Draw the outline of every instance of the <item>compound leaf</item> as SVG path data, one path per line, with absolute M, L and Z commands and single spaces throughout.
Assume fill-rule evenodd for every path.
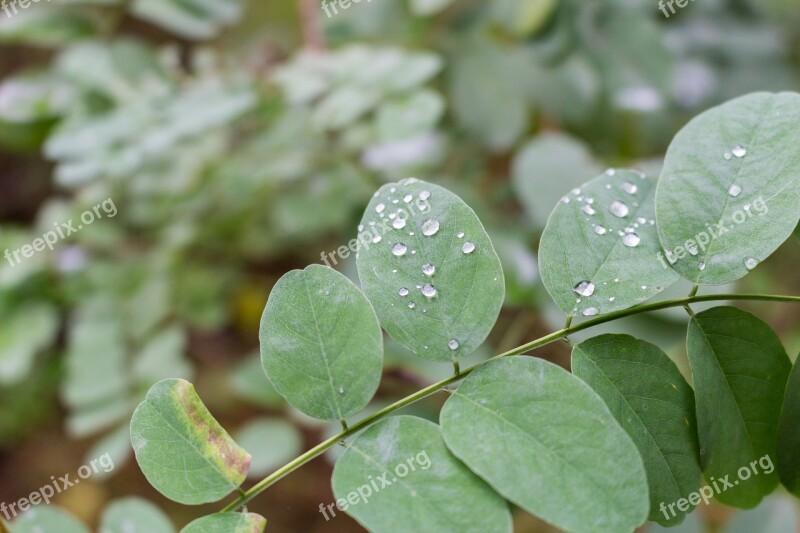
M 454 361 L 470 354 L 484 341 L 497 319 L 504 300 L 505 290 L 502 267 L 488 235 L 473 210 L 454 194 L 441 187 L 413 179 L 383 186 L 369 204 L 361 222 L 359 239 L 358 272 L 365 292 L 375 306 L 382 325 L 393 338 L 421 357 L 438 361 Z
M 800 144 L 800 95 L 793 93 L 754 93 L 731 101 L 697 116 L 676 135 L 667 152 L 657 194 L 656 211 L 661 244 L 672 256 L 673 268 L 686 278 L 696 283 L 718 285 L 740 279 L 777 249 L 792 233 L 800 218 L 800 156 L 796 147 Z
M 448 451 L 442 439 L 439 427 L 435 423 L 413 416 L 396 416 L 378 422 L 358 436 L 336 463 L 332 479 L 333 489 L 339 508 L 355 518 L 370 531 L 415 532 L 423 531 L 512 532 L 511 516 L 506 502 L 485 483 L 471 472 Z M 329 519 L 338 510 L 331 505 L 324 516 Z
M 446 443 L 452 452 L 507 499 L 551 524 L 568 531 L 614 532 L 632 531 L 647 519 L 649 506 L 646 472 L 637 448 L 597 395 L 584 383 L 561 368 L 543 360 L 520 356 L 496 360 L 474 371 L 448 400 L 441 413 L 442 432 Z
M 134 412 L 131 422 L 131 440 L 138 464 L 151 485 L 165 496 L 175 501 L 189 505 L 216 502 L 229 494 L 244 481 L 251 461 L 250 455 L 235 442 L 213 417 L 197 395 L 192 384 L 182 379 L 166 379 L 154 385 Z
M 361 410 L 368 404 L 377 389 L 381 375 L 383 359 L 382 333 L 375 312 L 364 294 L 342 274 L 330 268 L 319 265 L 312 265 L 303 270 L 294 270 L 283 276 L 272 290 L 262 317 L 260 332 L 262 366 L 277 391 L 293 406 L 310 416 L 324 420 L 340 420 Z

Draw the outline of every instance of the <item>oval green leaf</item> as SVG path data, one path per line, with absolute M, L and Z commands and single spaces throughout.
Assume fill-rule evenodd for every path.
M 442 439 L 439 426 L 432 422 L 412 416 L 396 416 L 378 422 L 358 436 L 336 463 L 332 479 L 332 484 L 336 503 L 319 509 L 328 521 L 340 510 L 346 512 L 371 531 L 399 533 L 403 532 L 414 533 L 421 531 L 512 532 L 511 516 L 506 502 L 485 483 L 471 472 L 449 452 Z
M 502 267 L 488 235 L 473 210 L 454 194 L 441 187 L 414 179 L 383 186 L 369 203 L 361 223 L 359 237 L 358 272 L 365 292 L 375 306 L 382 325 L 391 336 L 420 357 L 438 361 L 454 361 L 469 355 L 484 341 L 497 319 L 504 300 L 505 290 Z
M 677 281 L 679 277 L 659 255 L 660 249 L 657 231 L 654 224 L 654 203 L 655 181 L 636 170 L 609 170 L 563 197 L 551 215 L 540 242 L 539 257 L 542 280 L 548 292 L 560 308 L 569 315 L 593 316 L 627 308 L 653 297 Z
M 543 360 L 517 356 L 494 361 L 474 371 L 445 404 L 441 413 L 442 432 L 446 443 L 452 452 L 507 499 L 549 523 L 568 531 L 591 531 L 595 533 L 632 531 L 647 519 L 649 508 L 647 481 L 643 462 L 636 447 L 597 395 L 587 385 L 558 366 Z
M 39 506 L 24 512 L 12 522 L 8 525 L 10 533 L 37 533 L 55 531 L 62 533 L 89 533 L 89 529 L 70 514 L 54 506 Z M 0 526 L 2 526 L 2 521 L 0 518 Z
M 697 314 L 690 320 L 687 338 L 688 354 L 693 376 L 702 467 L 707 479 L 716 478 L 722 488 L 724 479 L 732 483 L 715 496 L 721 503 L 742 508 L 754 508 L 779 482 L 774 466 L 769 474 L 757 463 L 761 458 L 768 467 L 775 460 L 777 426 L 791 364 L 781 342 L 770 326 L 753 315 L 732 307 L 717 307 Z M 751 468 L 752 461 L 759 474 L 740 481 L 738 470 Z
M 797 358 L 787 384 L 778 430 L 777 453 L 777 467 L 780 480 L 790 493 L 800 497 L 800 365 L 800 357 Z
M 680 274 L 695 283 L 716 285 L 738 280 L 774 252 L 792 233 L 800 218 L 800 160 L 797 156 L 797 148 L 800 144 L 800 95 L 793 93 L 756 93 L 733 100 L 696 117 L 676 135 L 667 152 L 657 194 L 656 211 L 661 244 L 671 254 L 670 261 Z
M 219 513 L 203 517 L 192 522 L 182 529 L 180 533 L 263 533 L 267 524 L 267 520 L 258 514 L 252 513 L 237 513 L 230 512 L 226 513 Z
M 572 354 L 572 372 L 588 384 L 604 401 L 615 418 L 635 443 L 644 461 L 650 492 L 650 519 L 666 526 L 680 524 L 688 512 L 666 507 L 700 488 L 702 475 L 700 464 L 695 414 L 694 393 L 675 365 L 659 347 L 627 335 L 608 335 L 597 336 L 574 347 Z
M 100 528 L 100 533 L 172 533 L 176 531 L 169 519 L 159 508 L 147 501 L 139 498 L 131 497 L 112 502 L 106 509 L 103 515 Z
M 280 279 L 271 292 L 262 318 L 260 332 L 262 365 L 273 386 L 290 404 L 311 417 L 323 420 L 341 420 L 363 409 L 375 394 L 380 381 L 383 359 L 383 338 L 375 312 L 364 294 L 346 277 L 333 269 L 319 265 L 312 265 L 303 270 L 293 270 Z
M 150 484 L 166 497 L 180 503 L 193 505 L 218 501 L 228 495 L 244 481 L 251 459 L 250 455 L 235 442 L 213 417 L 197 395 L 192 384 L 182 379 L 166 379 L 153 386 L 134 412 L 131 422 L 131 441 L 139 466 Z
M 250 478 L 263 476 L 300 454 L 303 442 L 302 434 L 291 424 L 281 419 L 260 418 L 252 421 L 235 433 L 236 440 L 241 446 L 249 451 L 253 457 L 249 472 Z

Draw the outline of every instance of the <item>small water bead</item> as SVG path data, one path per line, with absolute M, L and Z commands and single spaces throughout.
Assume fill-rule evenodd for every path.
M 405 255 L 407 248 L 405 244 L 397 242 L 393 247 L 392 250 L 392 254 L 397 257 L 399 257 Z
M 415 303 L 413 302 L 408 302 L 408 308 L 410 309 L 414 309 L 415 307 Z
M 606 170 L 605 173 L 607 176 L 615 176 L 616 174 L 616 170 L 612 168 L 610 168 Z
M 594 232 L 599 235 L 603 235 L 606 234 L 607 231 L 605 227 L 601 225 L 597 225 L 595 226 L 594 227 Z
M 404 297 L 408 295 L 409 294 L 409 290 L 406 288 L 404 287 L 399 290 L 399 295 L 402 297 Z
M 389 215 L 389 219 L 393 220 L 397 217 L 397 213 L 390 213 Z
M 376 205 L 375 209 L 376 213 L 381 214 L 385 209 L 385 205 L 386 204 L 380 203 Z
M 363 224 L 360 224 L 358 227 L 358 231 L 361 232 L 365 229 L 364 228 Z
M 699 265 L 699 270 L 701 271 L 705 270 L 706 266 L 706 263 L 702 262 Z
M 475 244 L 469 241 L 467 241 L 463 244 L 462 249 L 463 254 L 468 254 L 472 253 L 475 249 Z
M 567 197 L 563 197 L 561 201 L 563 202 L 561 203 L 568 204 L 570 201 L 571 200 Z
M 424 296 L 428 298 L 432 298 L 436 296 L 437 292 L 435 288 L 432 284 L 428 283 L 429 284 L 425 284 L 422 288 L 421 291 Z
M 628 205 L 624 203 L 619 201 L 614 201 L 609 208 L 610 213 L 619 218 L 624 218 L 629 214 L 629 210 Z
M 747 153 L 747 152 L 746 148 L 741 145 L 737 145 L 732 149 L 732 153 L 735 157 L 740 158 L 744 157 Z
M 687 251 L 693 256 L 694 256 L 698 255 L 699 251 L 697 247 L 695 246 L 687 246 Z
M 425 201 L 429 199 L 431 195 L 430 191 L 426 190 L 424 190 L 420 192 L 419 197 L 420 200 Z
M 411 253 L 412 255 L 416 254 L 416 250 L 412 250 Z
M 375 235 L 372 240 L 372 242 L 376 244 L 380 242 L 381 242 L 382 238 L 380 235 Z
M 580 194 L 580 192 L 581 192 L 579 188 L 575 188 L 571 190 L 571 193 L 576 196 Z
M 582 313 L 583 316 L 594 316 L 599 314 L 599 310 L 598 309 L 593 307 L 590 307 L 585 309 Z
M 731 160 L 732 156 L 732 154 L 728 152 L 726 152 L 723 154 L 723 158 L 727 161 L 727 160 Z
M 634 193 L 635 195 L 638 190 L 638 186 L 632 183 L 628 182 L 625 182 L 620 185 L 621 189 L 628 194 L 633 195 Z
M 396 273 L 399 271 L 396 269 L 392 269 L 392 273 Z
M 588 297 L 594 293 L 596 286 L 593 282 L 587 280 L 583 280 L 578 283 L 573 287 L 573 291 L 581 296 Z
M 345 390 L 344 391 L 344 387 L 340 387 L 338 391 L 340 394 L 344 394 Z
M 588 197 L 584 199 L 584 202 L 587 204 L 594 204 L 594 198 Z
M 432 236 L 438 232 L 440 227 L 440 222 L 436 219 L 427 219 L 422 225 L 422 231 L 423 235 L 428 236 Z
M 451 339 L 448 343 L 448 347 L 452 350 L 454 351 L 458 349 L 460 345 L 460 343 L 455 339 Z
M 729 189 L 728 192 L 731 197 L 737 197 L 741 194 L 742 190 L 741 186 L 740 186 L 736 184 L 732 184 Z
M 622 240 L 624 245 L 628 247 L 634 247 L 638 246 L 641 241 L 640 237 L 635 233 L 631 232 L 624 235 Z
M 413 195 L 409 194 L 408 194 L 403 197 L 403 201 L 406 203 L 410 203 L 413 199 Z
M 759 263 L 757 259 L 750 257 L 752 258 L 747 258 L 745 261 L 745 265 L 748 270 L 753 270 L 758 264 Z
M 460 232 L 458 232 L 457 237 L 460 239 L 464 237 L 465 235 L 466 234 L 462 231 Z
M 398 204 L 399 202 L 399 200 L 397 199 L 393 199 L 392 202 L 394 204 Z
M 422 271 L 426 276 L 430 277 L 434 275 L 436 270 L 434 265 L 430 263 L 427 263 L 422 266 Z
M 390 190 L 391 193 L 395 193 L 396 191 L 396 187 L 391 187 Z
M 403 229 L 406 225 L 406 221 L 404 218 L 398 217 L 397 217 L 392 224 L 393 228 L 398 229 Z
M 617 283 L 621 280 L 619 278 L 615 278 L 614 281 L 616 283 Z
M 646 290 L 647 288 L 647 286 L 646 285 L 642 285 L 641 288 L 642 290 Z
M 594 215 L 596 212 L 594 208 L 591 205 L 585 204 L 582 209 L 583 213 L 584 213 L 588 215 Z
M 615 298 L 614 296 L 610 296 L 609 298 L 608 296 L 608 301 L 611 302 L 612 302 L 616 299 Z

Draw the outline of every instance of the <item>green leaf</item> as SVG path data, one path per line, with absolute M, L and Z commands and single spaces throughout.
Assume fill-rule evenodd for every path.
M 701 488 L 701 474 L 693 392 L 675 365 L 661 349 L 654 345 L 627 335 L 601 335 L 575 346 L 572 353 L 572 372 L 587 383 L 604 401 L 615 418 L 635 443 L 644 461 L 650 492 L 650 519 L 664 525 L 675 525 L 682 522 L 687 513 L 677 510 L 674 515 L 659 509 L 660 503 L 671 504 Z
M 337 508 L 332 505 L 325 509 L 324 518 L 331 519 L 338 510 L 346 511 L 370 531 L 413 532 L 426 531 L 501 532 L 512 532 L 511 515 L 505 502 L 485 483 L 471 472 L 448 451 L 443 441 L 439 428 L 435 423 L 411 416 L 397 416 L 382 420 L 366 430 L 350 445 L 335 465 L 332 482 Z
M 380 381 L 383 359 L 383 347 L 380 326 L 370 303 L 361 291 L 343 275 L 333 269 L 319 265 L 312 265 L 303 270 L 294 270 L 283 276 L 274 287 L 270 295 L 262 318 L 260 332 L 262 364 L 267 375 L 278 392 L 293 406 L 312 417 L 324 420 L 341 420 L 363 409 L 374 395 Z
M 9 533 L 36 533 L 56 531 L 59 533 L 89 533 L 88 529 L 70 514 L 61 510 L 53 505 L 49 506 L 37 506 L 23 513 L 9 524 Z
M 139 465 L 150 484 L 165 496 L 175 501 L 189 505 L 216 502 L 229 494 L 241 484 L 246 477 L 251 458 L 225 431 L 213 417 L 197 395 L 192 384 L 180 379 L 166 379 L 153 386 L 148 393 L 146 399 L 136 408 L 131 421 L 131 442 Z
M 302 436 L 296 428 L 284 420 L 263 418 L 254 420 L 236 432 L 236 440 L 244 449 L 249 450 L 253 458 L 251 464 L 249 472 L 249 477 L 258 477 L 263 476 L 299 455 L 303 442 Z
M 409 139 L 427 132 L 433 129 L 439 121 L 444 112 L 445 104 L 441 95 L 434 91 L 427 89 L 422 89 L 407 96 L 388 101 L 379 108 L 376 119 L 376 128 L 381 141 L 392 141 Z
M 775 494 L 768 497 L 757 507 L 751 511 L 737 513 L 724 530 L 724 533 L 751 533 L 755 532 L 762 533 L 785 533 L 798 531 L 800 527 L 800 519 L 795 501 L 790 497 L 780 494 Z
M 800 447 L 800 356 L 795 363 L 788 380 L 778 429 L 776 462 L 779 476 L 782 483 L 793 494 L 800 497 L 800 455 L 798 451 Z
M 180 533 L 262 533 L 266 526 L 267 520 L 258 514 L 252 513 L 219 513 L 200 518 L 192 522 L 182 529 Z
M 139 498 L 132 497 L 114 501 L 108 506 L 103 515 L 100 528 L 100 533 L 174 533 L 175 529 L 169 519 L 158 507 L 147 501 Z
M 733 100 L 699 115 L 678 133 L 668 150 L 657 193 L 656 211 L 662 247 L 674 255 L 674 269 L 687 279 L 700 284 L 723 284 L 742 278 L 756 265 L 774 252 L 792 233 L 800 218 L 800 159 L 796 154 L 800 139 L 800 95 L 792 93 L 756 93 Z
M 779 416 L 791 364 L 779 339 L 770 326 L 753 315 L 732 307 L 717 307 L 697 314 L 690 320 L 687 338 L 687 348 L 693 375 L 702 466 L 706 478 L 729 479 L 731 483 L 738 480 L 738 471 L 760 460 L 771 463 L 776 456 L 776 436 Z M 759 473 L 718 494 L 717 499 L 725 504 L 742 508 L 752 508 L 778 484 L 777 472 L 766 473 L 755 464 Z
M 643 463 L 637 448 L 597 395 L 584 383 L 561 368 L 543 360 L 519 356 L 497 360 L 475 370 L 448 400 L 441 412 L 442 431 L 446 443 L 454 454 L 510 501 L 555 526 L 570 531 L 614 532 L 631 531 L 647 519 L 649 507 L 647 481 Z
M 0 309 L 3 314 L 3 318 L 0 322 L 0 384 L 7 384 L 19 382 L 26 378 L 33 368 L 36 354 L 52 343 L 57 332 L 59 323 L 57 310 L 48 304 L 38 303 L 29 303 L 12 310 Z
M 561 133 L 543 133 L 526 144 L 516 154 L 513 164 L 513 183 L 517 196 L 524 206 L 528 217 L 539 227 L 544 227 L 553 208 L 563 196 L 565 190 L 579 186 L 602 171 L 599 164 L 595 161 L 586 145 L 574 138 Z
M 456 1 L 454 0 L 411 0 L 410 7 L 412 13 L 419 16 L 428 16 L 433 15 L 443 10 Z
M 607 313 L 630 307 L 657 295 L 680 278 L 658 254 L 660 250 L 657 232 L 654 223 L 654 203 L 655 181 L 636 171 L 610 169 L 562 198 L 551 215 L 540 242 L 539 256 L 542 280 L 548 292 L 560 308 L 568 314 L 588 316 Z
M 559 0 L 537 0 L 526 2 L 519 2 L 515 0 L 493 0 L 490 5 L 492 19 L 517 36 L 524 37 L 536 32 L 548 21 L 559 4 Z
M 94 459 L 102 458 L 106 465 L 109 465 L 104 467 L 93 474 L 92 479 L 96 481 L 103 481 L 111 477 L 121 469 L 129 460 L 133 451 L 131 445 L 129 424 L 126 422 L 110 432 L 97 441 L 84 455 L 84 464 L 89 464 Z
M 487 234 L 473 210 L 454 194 L 436 185 L 413 179 L 383 186 L 371 200 L 362 218 L 359 237 L 360 247 L 357 261 L 359 276 L 365 292 L 375 307 L 383 327 L 396 340 L 421 357 L 438 361 L 454 361 L 470 354 L 484 341 L 497 319 L 505 294 L 502 266 Z
M 132 13 L 138 17 L 189 39 L 209 39 L 218 33 L 222 28 L 235 22 L 241 16 L 242 8 L 240 1 L 217 2 L 210 0 L 135 0 L 132 6 Z

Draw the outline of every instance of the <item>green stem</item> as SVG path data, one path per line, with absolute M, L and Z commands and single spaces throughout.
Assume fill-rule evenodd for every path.
M 422 389 L 384 408 L 356 423 L 340 433 L 318 444 L 260 481 L 222 509 L 221 513 L 234 511 L 287 475 L 323 453 L 338 443 L 397 410 L 433 394 L 447 386 L 462 379 L 478 368 L 492 361 L 506 357 L 523 354 L 535 349 L 559 340 L 568 335 L 591 328 L 595 326 L 622 318 L 647 312 L 676 307 L 687 306 L 693 303 L 726 300 L 787 302 L 800 303 L 800 296 L 791 296 L 752 294 L 709 294 L 662 301 L 631 308 L 604 315 L 573 326 L 569 326 L 495 356 L 463 370 L 459 373 Z

